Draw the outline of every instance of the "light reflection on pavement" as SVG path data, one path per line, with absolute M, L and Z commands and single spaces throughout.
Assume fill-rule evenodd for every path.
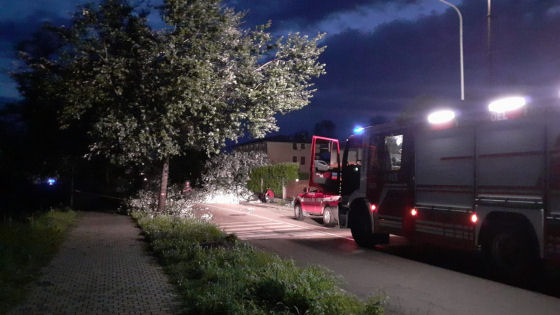
M 230 222 L 216 222 L 225 232 L 236 234 L 239 238 L 244 240 L 257 239 L 311 239 L 342 238 L 352 240 L 347 230 L 343 230 L 327 228 L 320 226 L 314 226 L 304 222 L 286 222 L 287 211 L 275 214 L 277 217 L 269 213 L 264 214 L 255 213 L 255 208 L 250 206 L 240 206 L 241 209 L 228 209 L 236 213 L 229 215 Z M 208 205 L 206 206 L 218 208 L 218 206 Z

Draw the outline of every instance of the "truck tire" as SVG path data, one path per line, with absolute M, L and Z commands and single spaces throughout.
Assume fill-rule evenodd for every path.
M 371 222 L 368 213 L 365 211 L 355 210 L 350 213 L 351 229 L 351 233 L 353 237 L 356 242 L 360 247 L 369 248 L 374 248 L 378 244 L 385 244 L 389 242 L 389 234 L 372 233 Z
M 331 207 L 325 207 L 323 211 L 323 222 L 324 226 L 329 227 L 335 226 L 336 222 L 334 214 L 334 209 Z
M 509 280 L 523 281 L 530 275 L 534 268 L 537 260 L 536 248 L 534 248 L 531 238 L 528 232 L 521 228 L 501 226 L 495 229 L 483 246 L 483 253 L 488 262 L 492 275 Z
M 297 220 L 303 220 L 304 218 L 301 206 L 299 203 L 294 206 L 294 218 Z

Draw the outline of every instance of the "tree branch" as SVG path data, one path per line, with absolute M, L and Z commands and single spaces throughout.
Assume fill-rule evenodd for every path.
M 255 72 L 257 72 L 261 70 L 270 64 L 274 62 L 276 62 L 280 60 L 281 59 L 274 59 L 272 60 L 271 60 L 265 63 L 256 69 L 255 68 Z

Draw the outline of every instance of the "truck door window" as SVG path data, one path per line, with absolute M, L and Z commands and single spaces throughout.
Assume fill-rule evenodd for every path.
M 314 149 L 312 177 L 313 183 L 319 185 L 324 193 L 335 193 L 337 189 L 339 166 L 339 149 L 337 140 L 329 139 L 316 139 Z
M 345 151 L 343 161 L 342 171 L 343 175 L 342 186 L 342 195 L 349 195 L 360 187 L 360 176 L 362 161 L 362 150 L 363 150 L 361 142 L 363 138 L 354 136 L 349 139 L 345 147 Z
M 384 141 L 386 154 L 385 155 L 385 166 L 384 164 L 386 170 L 395 171 L 399 171 L 401 168 L 402 155 L 402 151 L 403 135 L 393 135 L 389 136 L 385 136 Z

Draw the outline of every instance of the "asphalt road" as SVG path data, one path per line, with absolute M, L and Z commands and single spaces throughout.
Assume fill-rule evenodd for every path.
M 391 235 L 391 244 L 374 250 L 368 250 L 357 247 L 348 229 L 326 228 L 310 218 L 300 221 L 293 219 L 292 211 L 255 204 L 253 205 L 205 205 L 214 215 L 214 222 L 228 233 L 234 233 L 239 237 L 262 249 L 293 259 L 301 265 L 312 264 L 319 264 L 333 271 L 342 277 L 343 287 L 348 291 L 362 298 L 379 295 L 386 297 L 386 311 L 390 314 L 560 314 L 560 298 L 516 287 L 479 277 L 477 265 L 481 263 L 473 253 L 456 252 L 435 248 L 418 248 L 410 245 L 402 238 Z M 551 286 L 560 286 L 560 282 L 553 279 Z

